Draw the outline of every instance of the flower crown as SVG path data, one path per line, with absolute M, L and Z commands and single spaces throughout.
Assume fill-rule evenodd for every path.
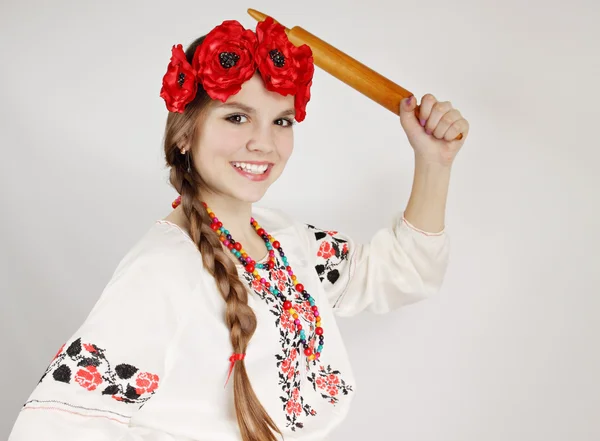
M 295 119 L 299 122 L 306 117 L 306 105 L 310 99 L 310 91 L 314 69 L 311 47 L 305 44 L 297 47 L 289 41 L 282 25 L 268 17 L 257 24 L 256 33 L 246 29 L 236 20 L 227 20 L 213 29 L 196 49 L 190 65 L 181 44 L 173 46 L 171 59 L 164 77 L 160 95 L 165 100 L 167 109 L 172 112 L 182 113 L 187 105 L 195 98 L 199 83 L 213 100 L 224 101 L 241 90 L 242 84 L 251 78 L 258 69 L 267 89 L 285 95 L 295 95 Z

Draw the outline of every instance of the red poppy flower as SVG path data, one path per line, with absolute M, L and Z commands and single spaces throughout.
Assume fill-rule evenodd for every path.
M 172 112 L 182 113 L 186 105 L 194 99 L 197 91 L 196 72 L 187 60 L 181 44 L 172 46 L 172 56 L 166 72 L 163 78 L 163 85 L 161 89 L 160 96 L 165 100 L 167 109 Z
M 298 80 L 298 88 L 295 97 L 295 107 L 296 113 L 295 118 L 298 123 L 304 120 L 306 115 L 306 106 L 311 97 L 310 90 L 312 85 L 314 72 L 314 61 L 312 56 L 312 52 L 308 46 L 304 45 L 297 48 L 299 50 L 297 54 L 300 60 L 299 65 L 303 68 Z
M 312 62 L 312 52 L 308 45 L 297 47 L 290 42 L 282 25 L 274 21 L 270 16 L 263 21 L 258 23 L 256 30 L 258 41 L 256 53 L 256 62 L 267 89 L 285 95 L 296 95 L 301 81 L 307 85 Z
M 254 58 L 257 41 L 254 32 L 244 29 L 240 23 L 234 20 L 227 20 L 208 33 L 201 45 L 197 48 L 193 61 L 193 67 L 198 73 L 198 77 L 207 93 L 211 98 L 225 102 L 228 97 L 240 91 L 243 83 L 252 77 L 256 69 Z

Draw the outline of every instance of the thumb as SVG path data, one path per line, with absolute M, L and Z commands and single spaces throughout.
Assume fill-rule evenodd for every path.
M 417 106 L 417 102 L 416 97 L 412 96 L 408 98 L 401 101 L 400 106 L 400 121 L 402 126 L 407 133 L 413 132 L 418 129 L 422 129 L 415 112 Z

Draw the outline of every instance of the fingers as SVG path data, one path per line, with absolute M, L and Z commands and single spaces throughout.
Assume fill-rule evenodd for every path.
M 437 103 L 437 99 L 431 94 L 426 94 L 422 97 L 419 111 L 419 115 L 420 125 L 427 128 L 428 126 L 426 125 L 431 115 L 433 110 L 433 106 Z
M 423 96 L 419 112 L 419 117 L 420 123 L 425 129 L 427 134 L 432 135 L 437 138 L 452 141 L 461 133 L 465 133 L 468 128 L 468 123 L 462 116 L 458 110 L 453 108 L 452 104 L 448 101 L 439 101 L 431 94 L 427 94 Z
M 429 124 L 436 124 L 433 129 L 433 136 L 439 139 L 444 138 L 445 134 L 450 127 L 457 121 L 462 118 L 460 112 L 456 109 L 451 108 L 444 113 L 440 115 L 439 113 L 443 112 L 443 110 L 435 111 L 435 109 L 432 115 L 428 121 L 426 128 L 431 131 L 429 128 Z
M 460 118 L 453 123 L 444 134 L 444 140 L 449 141 L 455 140 L 458 135 L 462 133 L 464 140 L 467 135 L 469 130 L 469 124 L 467 120 L 463 118 Z

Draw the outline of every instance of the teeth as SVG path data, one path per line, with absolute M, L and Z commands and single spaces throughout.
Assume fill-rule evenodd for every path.
M 256 174 L 262 174 L 266 171 L 268 167 L 267 165 L 263 165 L 251 164 L 240 162 L 233 162 L 232 164 L 236 167 L 246 172 Z

